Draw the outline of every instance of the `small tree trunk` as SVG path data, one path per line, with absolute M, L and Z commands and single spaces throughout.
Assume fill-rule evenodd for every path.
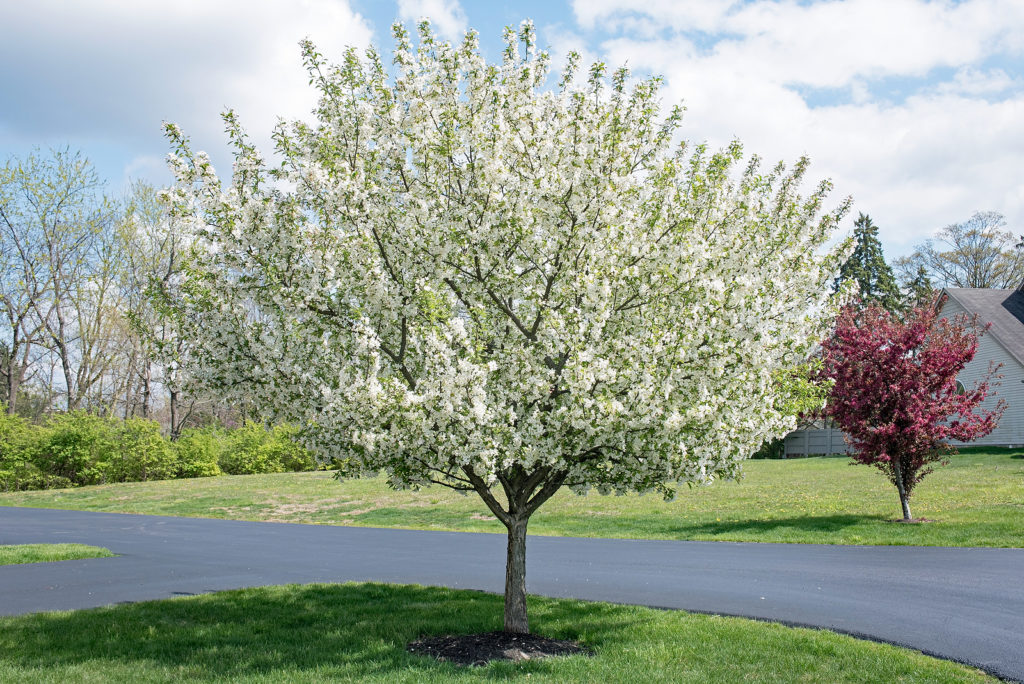
M 508 534 L 504 618 L 504 631 L 510 633 L 529 634 L 525 582 L 526 574 L 526 545 L 527 519 L 514 519 L 507 526 Z
M 911 513 L 909 506 L 909 501 L 905 492 L 906 491 L 901 491 L 900 494 L 903 517 L 904 520 L 909 521 L 913 519 Z
M 143 418 L 148 419 L 150 414 L 149 407 L 151 399 L 151 364 L 147 359 L 145 362 L 145 370 L 143 376 L 143 388 L 141 410 L 141 414 Z
M 909 496 L 904 485 L 902 469 L 899 457 L 896 457 L 893 462 L 894 471 L 896 484 L 899 495 L 902 511 L 904 521 L 912 520 L 912 517 L 909 505 Z
M 8 370 L 8 374 L 6 379 L 8 399 L 7 408 L 7 413 L 14 416 L 16 409 L 16 403 L 18 388 L 16 373 L 12 357 Z
M 169 435 L 170 441 L 177 441 L 180 431 L 180 427 L 178 423 L 178 392 L 174 390 L 170 390 L 169 395 L 170 422 L 169 427 Z

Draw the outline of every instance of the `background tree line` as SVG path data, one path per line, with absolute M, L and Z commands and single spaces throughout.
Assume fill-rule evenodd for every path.
M 996 211 L 975 212 L 967 221 L 948 225 L 938 231 L 936 237 L 916 246 L 912 254 L 896 259 L 891 266 L 886 262 L 878 235 L 878 228 L 867 214 L 860 213 L 854 224 L 855 248 L 836 279 L 834 287 L 838 290 L 852 281 L 856 283 L 859 299 L 864 306 L 877 305 L 893 313 L 898 313 L 931 302 L 942 287 L 1012 289 L 1020 287 L 1024 281 L 1024 236 L 1016 236 L 1007 229 L 1004 217 Z
M 91 163 L 79 153 L 61 149 L 9 159 L 0 171 L 0 400 L 9 414 L 19 414 L 37 421 L 49 413 L 83 410 L 102 416 L 154 418 L 173 439 L 186 424 L 216 421 L 231 423 L 242 417 L 240 410 L 219 405 L 214 398 L 192 396 L 181 386 L 173 360 L 175 346 L 181 344 L 167 318 L 159 315 L 154 294 L 177 275 L 182 249 L 179 236 L 151 184 L 136 182 L 124 198 L 112 199 Z
M 8 411 L 39 422 L 52 413 L 82 410 L 101 416 L 158 420 L 164 433 L 174 441 L 186 425 L 245 423 L 245 406 L 229 406 L 214 396 L 197 396 L 189 391 L 173 360 L 185 343 L 158 309 L 159 295 L 180 271 L 184 245 L 153 185 L 134 182 L 124 198 L 111 198 L 92 164 L 80 152 L 58 149 L 7 160 L 0 172 L 0 398 Z M 835 282 L 836 290 L 855 280 L 862 302 L 898 312 L 931 300 L 942 286 L 1012 288 L 1024 281 L 1024 239 L 1007 230 L 1003 216 L 995 212 L 979 212 L 965 221 L 948 225 L 906 257 L 886 263 L 875 223 L 864 213 L 854 223 L 855 248 Z

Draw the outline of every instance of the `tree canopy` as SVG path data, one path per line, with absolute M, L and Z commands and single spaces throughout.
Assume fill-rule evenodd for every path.
M 904 520 L 912 520 L 909 501 L 914 488 L 952 448 L 946 440 L 971 441 L 994 430 L 1005 407 L 1001 401 L 991 410 L 977 410 L 991 389 L 987 378 L 968 390 L 957 385 L 956 375 L 973 359 L 977 349 L 979 331 L 975 322 L 964 317 L 942 318 L 934 306 L 927 305 L 910 310 L 901 320 L 877 305 L 861 310 L 849 307 L 840 316 L 833 336 L 823 343 L 823 364 L 819 376 L 833 383 L 826 411 L 847 435 L 854 450 L 852 457 L 855 462 L 875 466 L 885 474 L 898 490 Z
M 205 154 L 193 152 L 179 127 L 168 125 L 177 184 L 170 196 L 193 244 L 177 294 L 177 315 L 193 340 L 182 361 L 205 386 L 248 400 L 267 417 L 301 423 L 311 448 L 345 463 L 345 476 L 383 472 L 396 489 L 438 484 L 478 494 L 509 533 L 505 628 L 525 633 L 525 536 L 528 518 L 557 491 L 657 492 L 670 498 L 677 483 L 701 483 L 737 475 L 741 459 L 794 426 L 787 396 L 779 396 L 775 376 L 801 363 L 830 324 L 830 284 L 841 255 L 823 248 L 847 205 L 822 214 L 827 181 L 805 197 L 798 194 L 808 161 L 765 169 L 736 142 L 718 152 L 674 142 L 680 110 L 661 116 L 658 78 L 631 83 L 625 68 L 608 75 L 600 63 L 579 79 L 575 54 L 556 85 L 549 85 L 549 54 L 537 48 L 532 25 L 508 31 L 501 63 L 487 64 L 471 31 L 460 46 L 439 42 L 423 23 L 416 48 L 404 28 L 395 26 L 394 69 L 390 74 L 377 52 L 349 52 L 333 67 L 307 42 L 302 49 L 312 82 L 321 94 L 315 123 L 280 124 L 274 136 L 283 164 L 269 168 L 230 111 L 224 116 L 236 154 L 231 181 L 220 181 Z
M 898 311 L 903 305 L 902 297 L 895 276 L 884 258 L 883 249 L 878 237 L 878 228 L 867 214 L 860 213 L 854 224 L 854 237 L 855 245 L 853 251 L 841 268 L 835 283 L 835 289 L 839 290 L 845 284 L 851 281 L 856 282 L 861 302 L 865 305 L 877 305 L 893 312 Z

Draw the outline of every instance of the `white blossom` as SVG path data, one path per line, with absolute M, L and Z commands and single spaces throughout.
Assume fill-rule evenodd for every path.
M 205 155 L 192 153 L 178 128 L 168 128 L 177 150 L 170 161 L 179 183 L 169 195 L 193 227 L 193 252 L 179 293 L 180 311 L 196 340 L 186 364 L 195 378 L 261 409 L 268 419 L 302 423 L 309 444 L 325 458 L 342 458 L 350 475 L 384 471 L 394 487 L 416 487 L 435 482 L 466 490 L 500 484 L 497 501 L 506 515 L 516 514 L 515 483 L 539 473 L 525 501 L 543 501 L 542 487 L 671 493 L 675 484 L 736 476 L 740 460 L 794 425 L 777 394 L 776 373 L 803 360 L 834 314 L 827 290 L 839 253 L 823 248 L 846 207 L 821 215 L 827 182 L 805 198 L 797 193 L 808 163 L 764 169 L 736 143 L 719 152 L 672 143 L 680 115 L 661 117 L 656 79 L 628 86 L 624 70 L 606 79 L 600 69 L 578 87 L 569 74 L 558 88 L 548 85 L 548 56 L 534 47 L 532 28 L 510 33 L 503 63 L 489 66 L 477 51 L 475 34 L 457 47 L 422 34 L 419 48 L 398 28 L 394 73 L 389 74 L 377 54 L 348 52 L 338 68 L 327 65 L 310 44 L 303 49 L 311 78 L 322 94 L 314 122 L 280 126 L 274 136 L 285 165 L 269 170 L 230 113 L 226 118 L 237 153 L 231 182 L 219 181 Z

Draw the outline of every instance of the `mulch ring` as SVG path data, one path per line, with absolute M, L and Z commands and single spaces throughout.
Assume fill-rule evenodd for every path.
M 494 660 L 506 660 L 516 662 L 553 656 L 572 655 L 594 655 L 591 650 L 574 641 L 552 639 L 532 634 L 514 634 L 501 631 L 467 635 L 425 637 L 409 643 L 406 649 L 410 653 L 432 657 L 438 660 L 468 666 L 483 666 Z

